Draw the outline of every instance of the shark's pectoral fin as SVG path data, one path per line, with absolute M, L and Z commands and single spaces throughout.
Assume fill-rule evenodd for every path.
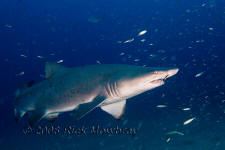
M 73 116 L 75 120 L 79 120 L 80 119 L 95 108 L 105 100 L 107 98 L 104 96 L 97 96 L 97 97 L 93 99 L 94 100 L 88 103 L 81 104 L 74 110 L 74 114 Z
M 32 127 L 39 121 L 44 117 L 45 113 L 45 112 L 38 109 L 35 110 L 31 111 L 30 110 L 28 117 L 29 121 L 29 125 Z
M 113 116 L 114 118 L 119 119 L 121 118 L 125 111 L 126 100 L 123 100 L 121 101 L 107 105 L 101 106 L 101 108 L 104 112 L 105 111 Z
M 45 119 L 52 123 L 53 122 L 56 120 L 59 115 L 59 113 L 50 113 L 52 114 L 47 114 L 49 115 L 45 116 Z

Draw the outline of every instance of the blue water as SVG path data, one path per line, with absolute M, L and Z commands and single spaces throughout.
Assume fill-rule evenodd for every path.
M 225 0 L 106 0 L 41 0 L 37 1 L 25 0 L 1 0 L 0 5 L 0 67 L 1 71 L 0 78 L 0 112 L 1 116 L 0 123 L 0 150 L 53 150 L 98 149 L 161 150 L 225 150 L 225 93 L 224 88 L 225 61 L 224 57 L 225 43 Z M 98 108 L 77 122 L 73 121 L 70 113 L 63 114 L 52 124 L 42 120 L 39 125 L 43 127 L 74 125 L 78 128 L 84 127 L 97 126 L 104 128 L 139 128 L 136 136 L 128 135 L 75 135 L 29 134 L 25 136 L 23 129 L 27 127 L 26 117 L 17 124 L 14 119 L 12 102 L 14 92 L 21 84 L 33 80 L 40 83 L 43 79 L 45 61 L 58 61 L 63 60 L 62 65 L 71 67 L 101 63 L 106 64 L 125 64 L 155 67 L 178 67 L 180 70 L 178 74 L 167 81 L 165 85 L 128 100 L 125 114 L 119 122 Z M 184 121 L 194 117 L 195 118 L 190 124 L 183 125 Z M 147 29 L 147 33 L 142 36 L 136 36 L 139 32 Z M 167 134 L 172 131 L 176 131 L 183 134 Z M 157 108 L 156 105 L 166 105 L 166 108 Z M 134 41 L 127 43 L 123 43 L 133 37 Z M 189 111 L 181 110 L 190 107 Z M 203 73 L 198 77 L 194 77 L 199 73 Z

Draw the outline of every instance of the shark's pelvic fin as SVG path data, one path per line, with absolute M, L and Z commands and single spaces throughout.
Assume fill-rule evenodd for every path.
M 74 115 L 74 119 L 77 120 L 79 120 L 80 119 L 88 113 L 90 112 L 105 100 L 107 98 L 104 96 L 97 96 L 92 102 L 81 104 L 73 111 L 75 111 Z
M 49 114 L 44 118 L 50 122 L 54 122 L 57 118 L 59 115 L 59 113 L 53 113 Z
M 25 111 L 19 111 L 21 110 L 14 109 L 14 117 L 17 123 L 24 115 L 25 113 Z
M 126 100 L 123 100 L 121 101 L 107 105 L 101 106 L 101 108 L 104 112 L 105 111 L 114 117 L 114 118 L 119 119 L 121 118 L 125 111 Z
M 52 62 L 46 62 L 45 67 L 45 78 L 47 79 L 53 76 L 56 72 L 65 68 L 65 67 L 62 66 L 56 63 Z
M 29 117 L 29 125 L 32 127 L 39 121 L 44 117 L 45 113 L 46 112 L 39 110 L 41 109 L 35 109 L 37 110 L 30 111 L 29 114 L 28 119 Z

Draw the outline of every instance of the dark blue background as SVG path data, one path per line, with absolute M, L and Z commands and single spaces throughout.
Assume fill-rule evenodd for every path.
M 188 148 L 197 149 L 203 145 L 220 150 L 224 150 L 225 144 L 224 135 L 225 131 L 224 112 L 224 87 L 225 61 L 224 57 L 225 43 L 225 0 L 188 0 L 184 1 L 170 0 L 45 0 L 34 1 L 26 0 L 17 1 L 1 0 L 0 5 L 0 84 L 1 97 L 0 110 L 1 115 L 0 126 L 0 144 L 5 149 L 29 149 L 36 144 L 35 149 L 70 149 L 75 148 L 80 149 L 91 148 L 84 144 L 87 140 L 92 141 L 89 146 L 95 149 L 120 149 L 121 147 L 143 149 L 183 149 Z M 166 85 L 143 94 L 128 101 L 125 114 L 123 120 L 129 119 L 128 126 L 135 127 L 143 123 L 137 139 L 130 139 L 130 137 L 112 137 L 105 139 L 101 137 L 96 138 L 90 137 L 64 139 L 59 137 L 38 136 L 30 137 L 25 136 L 21 133 L 21 129 L 26 123 L 25 119 L 17 125 L 13 119 L 13 110 L 12 103 L 14 91 L 20 86 L 21 81 L 25 83 L 33 79 L 37 82 L 44 80 L 39 76 L 44 73 L 44 65 L 46 61 L 56 61 L 64 59 L 63 65 L 70 67 L 93 64 L 98 60 L 104 64 L 124 64 L 143 65 L 161 67 L 177 67 L 181 70 L 176 76 L 168 80 Z M 81 120 L 78 124 L 98 124 L 105 125 L 110 121 L 112 126 L 123 123 L 116 121 L 109 115 L 97 109 Z M 174 137 L 171 143 L 165 143 L 165 133 L 171 130 L 180 130 L 185 133 L 186 137 Z M 67 114 L 63 114 L 64 118 L 60 117 L 56 124 L 63 122 L 73 123 L 71 117 Z M 182 123 L 191 117 L 197 118 L 190 127 L 183 127 Z M 92 16 L 101 17 L 100 21 L 96 23 L 91 22 L 87 19 Z M 167 104 L 168 108 L 160 110 L 154 107 L 159 104 Z M 144 36 L 137 37 L 138 32 L 146 29 L 148 31 Z M 132 38 L 136 39 L 130 43 L 118 43 L 118 41 L 125 41 Z M 183 107 L 191 107 L 191 112 L 182 112 Z M 203 75 L 196 79 L 195 75 L 204 71 Z M 22 76 L 15 75 L 22 71 L 26 73 Z M 80 140 L 75 147 L 73 139 Z M 104 145 L 95 144 L 104 139 Z M 149 57 L 150 53 L 157 57 Z M 39 54 L 43 59 L 36 58 Z M 25 54 L 27 58 L 19 56 Z M 136 63 L 134 59 L 141 59 Z M 45 144 L 40 148 L 40 143 Z M 140 42 L 144 38 L 146 42 Z M 49 144 L 50 141 L 57 144 Z M 161 54 L 160 50 L 166 51 Z M 11 28 L 6 26 L 11 24 Z M 119 55 L 124 52 L 124 56 Z M 56 54 L 51 57 L 51 53 Z M 28 145 L 25 141 L 30 141 Z M 12 144 L 17 145 L 15 148 Z

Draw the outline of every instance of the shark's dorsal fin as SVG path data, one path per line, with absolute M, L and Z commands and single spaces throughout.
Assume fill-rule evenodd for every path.
M 101 106 L 101 109 L 105 111 L 114 117 L 114 118 L 119 119 L 121 118 L 125 111 L 126 100 L 123 100 L 121 101 L 107 105 Z
M 65 67 L 62 66 L 54 62 L 46 62 L 45 67 L 45 78 L 47 79 L 53 76 L 56 72 L 65 68 Z

